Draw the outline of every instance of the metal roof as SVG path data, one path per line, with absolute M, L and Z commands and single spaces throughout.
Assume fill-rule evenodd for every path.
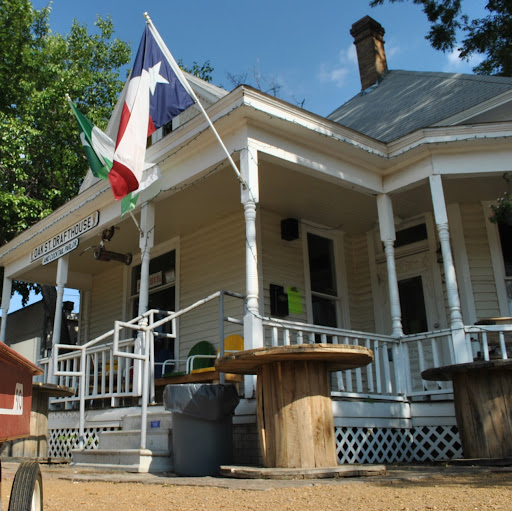
M 387 73 L 378 84 L 355 96 L 332 113 L 326 118 L 383 142 L 389 142 L 422 128 L 442 124 L 442 120 L 468 109 L 502 93 L 512 89 L 512 78 L 480 75 L 433 72 L 420 72 L 396 70 Z

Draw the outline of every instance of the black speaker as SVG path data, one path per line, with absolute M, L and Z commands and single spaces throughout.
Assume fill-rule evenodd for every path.
M 297 219 L 292 218 L 288 218 L 281 221 L 281 238 L 287 241 L 291 241 L 295 240 L 299 238 L 299 223 Z

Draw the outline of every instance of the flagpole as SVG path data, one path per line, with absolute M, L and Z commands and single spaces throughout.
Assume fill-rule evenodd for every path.
M 188 93 L 196 103 L 206 119 L 209 125 L 226 155 L 240 182 L 244 189 L 248 189 L 248 186 L 237 167 L 230 154 L 213 124 L 206 111 L 199 100 L 182 71 L 167 47 L 153 23 L 147 12 L 145 12 L 144 16 L 149 27 L 154 37 L 158 44 L 178 78 Z

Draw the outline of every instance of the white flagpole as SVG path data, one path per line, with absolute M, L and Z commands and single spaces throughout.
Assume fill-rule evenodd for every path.
M 149 16 L 150 15 L 145 11 L 144 16 L 151 32 L 157 43 L 167 59 L 173 70 L 189 95 L 191 96 L 203 114 L 221 146 L 226 155 L 240 182 L 245 189 L 249 187 L 241 175 L 227 148 L 224 144 L 212 122 L 198 98 L 188 82 L 185 76 L 161 37 Z

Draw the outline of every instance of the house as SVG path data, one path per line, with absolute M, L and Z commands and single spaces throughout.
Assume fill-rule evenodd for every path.
M 331 384 L 339 462 L 382 462 L 445 459 L 463 456 L 455 419 L 451 383 L 424 381 L 420 374 L 426 368 L 496 356 L 506 358 L 511 327 L 506 322 L 511 313 L 510 226 L 489 222 L 491 204 L 508 191 L 512 177 L 512 78 L 387 70 L 382 26 L 367 16 L 352 26 L 359 62 L 362 92 L 324 118 L 242 84 L 229 93 L 193 78 L 193 84 L 242 175 L 238 178 L 203 117 L 191 108 L 179 116 L 168 134 L 153 139 L 146 158 L 159 164 L 163 178 L 142 192 L 134 215 L 121 217 L 119 204 L 113 201 L 108 183 L 87 178 L 79 195 L 0 249 L 0 263 L 5 269 L 2 309 L 7 311 L 11 281 L 15 279 L 57 286 L 58 302 L 65 287 L 81 290 L 79 346 L 65 354 L 57 345 L 49 359 L 40 360 L 50 378 L 77 389 L 75 397 L 56 400 L 50 423 L 55 455 L 71 455 L 63 439 L 87 449 L 97 447 L 98 434 L 111 437 L 104 450 L 120 449 L 119 431 L 122 415 L 160 412 L 157 371 L 167 372 L 151 348 L 172 350 L 174 359 L 185 360 L 192 347 L 205 340 L 222 350 L 222 339 L 232 333 L 243 337 L 245 349 L 271 344 L 322 342 L 365 345 L 374 351 L 376 361 L 366 367 L 332 374 Z M 255 416 L 255 377 L 245 375 L 234 420 L 235 462 L 257 462 L 257 434 Z M 148 462 L 130 462 L 136 470 L 158 470 L 154 455 Z M 142 447 L 147 447 L 145 426 L 138 419 Z M 53 358 L 57 358 L 58 375 L 52 375 Z

